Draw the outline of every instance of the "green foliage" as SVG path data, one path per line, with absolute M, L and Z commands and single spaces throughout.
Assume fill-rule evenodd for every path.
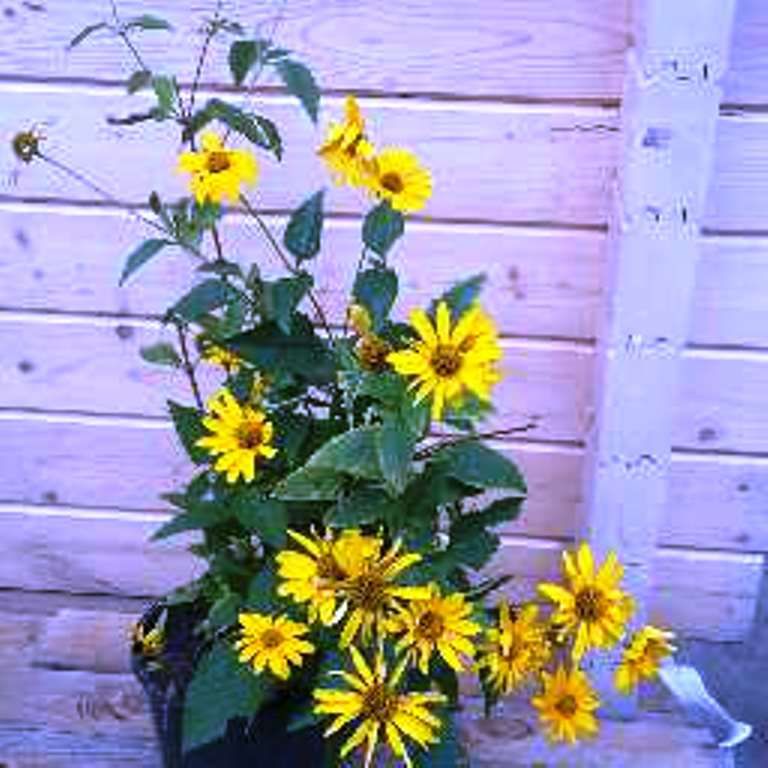
M 208 453 L 194 444 L 207 433 L 202 423 L 200 413 L 196 409 L 184 406 L 169 400 L 168 405 L 176 431 L 183 446 L 192 461 L 197 464 L 205 463 L 209 457 Z
M 148 14 L 143 14 L 128 20 L 122 26 L 124 31 L 129 31 L 137 29 L 148 31 L 153 30 L 160 30 L 171 31 L 174 27 L 166 20 L 156 16 Z
M 163 76 L 152 76 L 151 81 L 151 85 L 157 98 L 157 109 L 155 115 L 156 119 L 166 119 L 175 113 L 179 97 L 178 86 L 174 78 Z
M 317 122 L 320 98 L 320 90 L 309 68 L 297 61 L 286 58 L 278 58 L 273 65 L 288 91 L 298 98 L 304 109 L 312 121 Z
M 450 475 L 463 483 L 482 489 L 500 488 L 518 492 L 521 498 L 525 496 L 526 490 L 525 482 L 517 466 L 502 454 L 475 440 L 468 439 L 442 449 L 437 455 Z
M 85 27 L 72 38 L 68 44 L 67 48 L 70 50 L 78 46 L 97 31 L 110 28 L 108 24 L 104 22 L 100 22 L 98 23 L 90 24 Z
M 248 492 L 239 495 L 234 503 L 234 512 L 238 520 L 247 530 L 256 534 L 264 542 L 270 546 L 279 549 L 284 547 L 286 543 L 286 529 L 288 525 L 288 514 L 285 504 L 276 499 L 263 498 L 258 492 Z
M 127 93 L 131 94 L 135 93 L 145 88 L 151 84 L 152 80 L 152 73 L 148 70 L 141 69 L 134 72 L 129 78 L 126 84 Z
M 385 257 L 394 244 L 404 233 L 404 217 L 402 213 L 393 209 L 388 202 L 384 201 L 374 208 L 366 215 L 363 226 L 363 241 L 365 245 L 381 257 Z
M 313 285 L 313 278 L 308 274 L 304 273 L 295 277 L 281 278 L 273 282 L 266 282 L 262 284 L 262 309 L 266 318 L 275 322 L 282 333 L 290 336 L 294 313 Z
M 169 315 L 175 316 L 187 321 L 195 321 L 210 312 L 226 305 L 232 296 L 232 288 L 220 280 L 212 278 L 204 281 L 195 286 L 176 303 L 169 311 Z
M 459 317 L 476 302 L 478 298 L 486 279 L 485 275 L 482 274 L 471 277 L 456 284 L 443 294 L 438 301 L 442 301 L 445 301 L 451 311 L 454 320 Z M 434 316 L 438 302 L 436 301 L 432 303 L 431 312 Z
M 303 202 L 301 206 L 292 213 L 284 235 L 284 245 L 295 258 L 297 263 L 314 258 L 320 252 L 324 218 L 323 214 L 324 190 L 320 190 Z
M 129 278 L 167 246 L 172 244 L 170 241 L 162 239 L 148 239 L 132 252 L 127 259 L 119 281 L 120 286 L 124 285 Z
M 416 440 L 414 436 L 409 433 L 405 425 L 398 418 L 390 417 L 385 419 L 381 427 L 375 432 L 375 442 L 380 470 L 390 494 L 397 497 L 403 493 L 408 481 Z
M 183 748 L 186 752 L 224 735 L 229 719 L 239 716 L 249 716 L 260 709 L 273 693 L 265 675 L 253 675 L 248 668 L 238 662 L 234 650 L 228 645 L 217 643 L 197 664 L 194 675 L 186 691 L 183 721 Z
M 397 274 L 391 269 L 380 267 L 358 272 L 353 289 L 353 295 L 356 301 L 365 307 L 370 312 L 374 331 L 380 331 L 384 325 L 395 302 L 398 292 L 398 281 Z
M 140 347 L 140 354 L 143 360 L 152 364 L 171 367 L 180 367 L 182 363 L 181 359 L 173 346 L 165 342 L 160 342 L 150 346 Z
M 229 515 L 227 508 L 220 503 L 197 501 L 188 510 L 177 515 L 158 529 L 151 537 L 155 540 L 164 539 L 187 531 L 211 528 L 226 520 Z

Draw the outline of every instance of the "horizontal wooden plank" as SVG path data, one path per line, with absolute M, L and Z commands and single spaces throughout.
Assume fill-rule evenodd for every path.
M 139 347 L 161 339 L 172 339 L 172 332 L 143 322 L 61 316 L 32 316 L 20 318 L 14 315 L 0 314 L 0 365 L 9 372 L 0 397 L 0 407 L 66 410 L 93 413 L 141 414 L 160 417 L 166 414 L 168 397 L 189 402 L 188 385 L 181 371 L 149 365 L 139 357 Z M 521 424 L 536 420 L 535 438 L 568 440 L 580 438 L 589 398 L 591 355 L 590 348 L 566 343 L 508 340 L 504 366 L 508 371 L 495 396 L 499 412 L 498 422 Z M 220 371 L 203 363 L 199 371 L 209 393 L 221 379 Z
M 192 471 L 167 424 L 67 417 L 39 419 L 21 418 L 0 419 L 0 432 L 5 454 L 14 457 L 14 462 L 0 463 L 0 501 L 50 506 L 105 507 L 129 510 L 159 510 L 165 507 L 158 494 L 178 487 Z M 764 513 L 768 496 L 768 460 L 744 457 L 677 454 L 673 456 L 669 503 L 661 524 L 660 544 L 752 551 L 768 551 L 768 518 Z M 529 498 L 518 521 L 507 529 L 510 533 L 567 538 L 575 535 L 581 511 L 582 451 L 555 445 L 521 443 L 509 447 L 511 457 L 520 464 L 529 482 Z
M 281 10 L 277 36 L 280 43 L 295 50 L 312 66 L 322 87 L 338 90 L 361 89 L 407 94 L 439 92 L 464 95 L 540 98 L 613 99 L 620 93 L 623 58 L 628 32 L 628 1 L 601 1 L 597 11 L 593 0 L 554 0 L 546 5 L 529 0 L 495 0 L 473 8 L 458 0 L 446 0 L 438 5 L 425 0 L 381 4 L 371 0 L 351 4 L 338 0 L 295 0 Z M 3 34 L 16 40 L 0 53 L 0 75 L 120 79 L 130 72 L 132 64 L 116 42 L 94 39 L 67 56 L 65 46 L 79 28 L 102 18 L 109 10 L 98 0 L 80 0 L 71 8 L 49 3 L 45 13 L 36 13 L 16 4 L 0 23 Z M 198 46 L 200 18 L 213 12 L 210 0 L 185 3 L 183 10 L 174 0 L 154 0 L 152 10 L 174 22 L 176 34 L 152 33 L 140 36 L 139 43 L 151 65 L 161 61 L 164 69 L 190 79 Z M 268 21 L 278 6 L 252 6 L 230 0 L 224 3 L 225 12 L 241 20 L 247 29 Z M 229 82 L 225 45 L 216 46 L 205 79 Z M 119 7 L 125 17 L 147 11 L 144 0 L 122 0 Z
M 0 587 L 37 590 L 46 589 L 128 595 L 158 594 L 190 578 L 200 567 L 178 542 L 159 544 L 148 542 L 148 536 L 157 524 L 137 517 L 51 514 L 33 514 L 5 509 L 0 512 L 6 533 L 0 545 Z M 763 556 L 720 553 L 703 554 L 685 550 L 660 550 L 655 565 L 653 611 L 658 619 L 684 633 L 724 639 L 735 639 L 744 635 L 750 627 L 762 568 Z M 532 597 L 534 581 L 556 575 L 561 544 L 550 540 L 513 539 L 505 543 L 491 572 L 510 572 L 516 576 L 509 589 L 519 597 L 522 591 Z
M 470 274 L 485 273 L 488 277 L 483 299 L 505 332 L 519 336 L 592 337 L 602 269 L 603 234 L 591 232 L 547 230 L 535 228 L 429 224 L 414 222 L 408 225 L 408 235 L 393 249 L 392 261 L 400 270 L 402 283 L 398 309 L 402 316 L 411 306 L 425 306 L 437 293 Z M 95 212 L 71 207 L 32 206 L 0 205 L 0 307 L 11 308 L 134 315 L 161 315 L 195 280 L 194 264 L 179 250 L 168 250 L 122 289 L 116 285 L 125 259 L 147 229 L 118 211 Z M 327 223 L 322 254 L 311 264 L 320 296 L 331 317 L 340 322 L 347 302 L 360 249 L 360 222 L 333 219 Z M 257 260 L 266 276 L 277 270 L 271 252 L 260 247 L 260 235 L 243 218 L 230 218 L 221 231 L 227 252 L 246 267 Z M 280 233 L 285 219 L 269 219 L 275 231 Z
M 724 99 L 728 104 L 764 104 L 768 102 L 768 8 L 762 0 L 740 0 L 735 4 L 736 12 L 733 27 L 728 68 L 723 79 Z
M 561 107 L 364 100 L 362 106 L 369 119 L 370 133 L 378 143 L 409 146 L 434 173 L 434 194 L 423 214 L 428 217 L 504 221 L 554 221 L 595 225 L 603 220 L 617 144 L 616 116 L 613 110 L 594 107 Z M 69 90 L 39 86 L 4 85 L 0 87 L 0 132 L 10 135 L 34 118 L 53 125 L 45 151 L 84 172 L 121 200 L 144 202 L 152 189 L 171 199 L 185 193 L 186 181 L 176 168 L 179 139 L 171 124 L 146 123 L 139 129 L 106 126 L 105 117 L 148 108 L 149 98 L 143 95 L 127 97 L 110 90 Z M 286 156 L 280 165 L 261 152 L 262 174 L 253 197 L 260 208 L 289 210 L 318 188 L 328 186 L 327 210 L 358 213 L 370 205 L 359 191 L 332 185 L 315 150 L 322 135 L 286 96 L 261 99 L 264 113 L 276 122 L 283 135 Z M 92 200 L 94 193 L 40 162 L 26 167 L 11 193 L 27 198 Z M 342 112 L 341 99 L 327 99 L 320 124 Z

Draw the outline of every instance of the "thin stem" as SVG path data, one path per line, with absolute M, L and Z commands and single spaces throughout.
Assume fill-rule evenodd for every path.
M 134 44 L 130 39 L 130 37 L 123 27 L 119 16 L 117 6 L 115 0 L 110 0 L 111 4 L 113 18 L 115 23 L 115 31 L 122 40 L 136 61 L 139 67 L 143 71 L 150 71 L 140 53 Z
M 180 322 L 176 321 L 175 323 L 181 351 L 183 367 L 199 410 L 204 410 L 203 400 L 200 391 L 195 375 L 194 366 L 192 365 L 187 342 L 186 331 Z
M 213 19 L 207 32 L 197 62 L 196 69 L 191 88 L 188 111 L 188 115 L 190 119 L 192 118 L 197 92 L 199 88 L 205 63 L 211 43 L 218 31 L 217 25 L 221 12 L 222 0 L 218 0 Z
M 288 272 L 294 276 L 300 275 L 300 271 L 292 263 L 264 221 L 259 213 L 245 196 L 241 194 L 241 199 L 249 215 L 254 219 L 262 233 Z M 323 329 L 333 342 L 335 338 L 322 306 L 313 290 L 309 290 L 308 297 Z
M 466 442 L 470 442 L 494 439 L 530 431 L 538 427 L 538 425 L 534 420 L 527 424 L 520 426 L 500 429 L 482 433 L 474 433 L 466 435 L 452 436 L 448 437 L 440 442 L 429 446 L 414 454 L 414 459 L 421 460 L 428 458 L 444 448 Z M 437 435 L 439 439 L 443 435 Z

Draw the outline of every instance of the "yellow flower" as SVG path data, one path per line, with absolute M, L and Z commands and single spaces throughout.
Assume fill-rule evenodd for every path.
M 457 406 L 469 392 L 486 402 L 490 400 L 490 389 L 501 378 L 496 364 L 501 357 L 496 328 L 488 316 L 477 305 L 466 311 L 452 329 L 450 311 L 445 301 L 438 303 L 435 325 L 422 309 L 411 312 L 410 320 L 419 337 L 408 349 L 390 354 L 387 359 L 397 373 L 407 377 L 413 377 L 412 388 L 417 388 L 415 401 L 419 402 L 428 397 L 432 399 L 432 416 L 436 421 L 441 418 L 446 405 Z
M 575 639 L 572 652 L 573 660 L 578 661 L 589 648 L 611 648 L 620 640 L 633 610 L 632 598 L 619 587 L 623 574 L 623 569 L 614 552 L 610 553 L 600 568 L 596 571 L 592 553 L 588 543 L 582 543 L 575 557 L 568 552 L 563 553 L 564 574 L 568 582 L 568 588 L 552 583 L 539 584 L 539 591 L 558 606 L 551 619 Z
M 227 374 L 235 373 L 240 367 L 243 360 L 235 353 L 217 344 L 204 336 L 199 336 L 197 342 L 200 350 L 201 358 L 206 362 L 224 368 Z
M 368 186 L 373 193 L 380 198 L 388 201 L 393 209 L 406 213 L 421 210 L 432 195 L 432 179 L 429 171 L 421 165 L 415 154 L 405 149 L 393 147 L 384 149 L 373 157 L 374 174 L 368 177 Z
M 412 763 L 404 737 L 413 741 L 423 749 L 428 749 L 439 741 L 440 719 L 429 711 L 429 707 L 446 701 L 442 695 L 434 692 L 401 692 L 400 685 L 407 663 L 403 659 L 390 676 L 381 655 L 371 667 L 354 645 L 350 650 L 355 672 L 337 672 L 349 688 L 316 689 L 313 694 L 316 702 L 314 709 L 317 714 L 334 716 L 334 720 L 325 732 L 326 738 L 348 725 L 355 725 L 354 730 L 341 748 L 339 756 L 342 760 L 355 749 L 365 744 L 364 768 L 372 766 L 379 742 L 386 743 L 397 758 L 410 768 Z
M 577 668 L 568 671 L 560 665 L 554 674 L 543 673 L 543 692 L 538 696 L 533 697 L 532 704 L 538 710 L 541 723 L 546 735 L 550 740 L 558 742 L 566 741 L 572 744 L 583 737 L 594 736 L 597 732 L 598 726 L 594 711 L 601 705 L 585 673 Z
M 265 413 L 246 405 L 241 405 L 228 390 L 222 389 L 210 399 L 208 407 L 211 414 L 203 419 L 203 424 L 211 434 L 199 439 L 196 444 L 218 458 L 213 466 L 215 470 L 225 474 L 227 482 L 235 483 L 241 475 L 249 483 L 255 478 L 257 464 L 263 460 L 273 458 L 277 451 L 271 444 L 273 436 L 273 427 L 271 422 L 267 421 Z
M 521 686 L 533 676 L 540 672 L 551 656 L 551 647 L 547 638 L 547 628 L 538 618 L 538 605 L 526 605 L 511 611 L 508 603 L 504 601 L 499 604 L 499 624 L 486 632 L 487 641 L 483 647 L 477 666 L 484 673 L 491 688 L 500 695 L 507 695 Z
M 361 631 L 364 642 L 369 642 L 373 633 L 379 636 L 384 635 L 390 615 L 399 608 L 401 601 L 429 599 L 430 588 L 422 586 L 399 586 L 394 582 L 403 572 L 422 559 L 422 555 L 415 553 L 400 554 L 401 543 L 397 541 L 385 552 L 381 553 L 382 541 L 378 540 L 379 548 L 369 557 L 360 558 L 356 564 L 356 572 L 352 573 L 339 585 L 337 596 L 341 603 L 341 610 L 346 619 L 340 638 L 340 648 L 346 648 Z
M 147 658 L 151 658 L 159 656 L 165 648 L 165 633 L 162 626 L 156 626 L 148 632 L 145 629 L 142 622 L 137 622 L 133 629 L 132 635 L 133 651 Z
M 45 138 L 43 134 L 37 127 L 19 132 L 12 137 L 12 149 L 17 159 L 24 163 L 28 164 L 41 155 L 40 148 L 41 141 Z
M 355 353 L 363 369 L 373 373 L 382 373 L 388 369 L 388 358 L 392 351 L 390 344 L 380 337 L 374 334 L 365 333 L 355 346 Z
M 275 617 L 257 613 L 242 613 L 238 616 L 241 627 L 241 637 L 234 646 L 239 652 L 239 661 L 250 664 L 258 674 L 266 668 L 283 681 L 290 676 L 289 664 L 300 668 L 303 662 L 302 655 L 312 654 L 315 650 L 314 645 L 302 637 L 310 630 L 305 624 L 293 621 L 283 615 Z
M 433 653 L 437 652 L 450 667 L 459 673 L 465 669 L 459 656 L 473 657 L 475 650 L 471 638 L 481 632 L 481 626 L 470 620 L 473 605 L 467 603 L 464 595 L 456 593 L 442 597 L 439 588 L 432 584 L 428 599 L 411 601 L 406 607 L 400 607 L 388 629 L 394 634 L 404 633 L 395 646 L 398 652 L 407 650 L 410 658 L 417 659 L 419 668 L 424 674 L 428 673 L 429 663 Z
M 372 320 L 369 312 L 362 304 L 353 303 L 348 307 L 347 314 L 348 321 L 353 330 L 359 335 L 363 336 L 371 332 L 372 328 Z
M 355 98 L 351 95 L 346 98 L 344 123 L 331 123 L 324 142 L 317 150 L 319 156 L 325 161 L 336 184 L 348 184 L 352 186 L 363 186 L 367 184 L 372 171 L 371 161 L 374 153 L 373 147 L 365 135 L 365 123 Z
M 662 660 L 674 653 L 675 649 L 671 642 L 674 638 L 674 633 L 662 630 L 651 625 L 646 625 L 633 636 L 622 656 L 621 662 L 615 673 L 614 681 L 617 689 L 622 693 L 629 694 L 638 685 L 640 681 L 653 679 L 658 673 L 659 667 Z
M 201 204 L 205 202 L 220 203 L 226 199 L 233 203 L 237 202 L 240 196 L 240 189 L 242 184 L 254 184 L 258 176 L 258 167 L 255 157 L 249 151 L 226 148 L 218 134 L 206 131 L 201 138 L 201 150 L 197 152 L 185 152 L 180 155 L 178 165 L 179 171 L 191 174 L 190 188 L 197 202 Z
M 365 536 L 355 529 L 349 529 L 336 536 L 328 532 L 325 538 L 315 535 L 311 538 L 290 529 L 287 534 L 306 551 L 284 550 L 277 555 L 278 575 L 283 581 L 278 588 L 278 595 L 292 598 L 296 603 L 309 603 L 309 618 L 311 622 L 319 621 L 328 627 L 342 617 L 337 614 L 337 592 L 341 583 L 359 570 L 364 559 L 378 554 L 381 545 L 377 539 Z

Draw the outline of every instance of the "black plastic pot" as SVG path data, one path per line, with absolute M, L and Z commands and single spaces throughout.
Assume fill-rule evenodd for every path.
M 192 633 L 200 614 L 194 607 L 183 605 L 169 609 L 165 647 L 161 655 L 154 659 L 143 656 L 134 649 L 132 653 L 132 669 L 147 695 L 162 755 L 164 768 L 297 768 L 323 765 L 324 742 L 320 728 L 308 728 L 290 733 L 286 732 L 287 713 L 279 702 L 265 707 L 252 719 L 231 719 L 224 737 L 183 755 L 182 749 L 182 721 L 185 690 L 193 675 L 196 662 L 204 648 Z M 155 625 L 162 609 L 159 604 L 149 608 L 140 621 L 148 629 Z

